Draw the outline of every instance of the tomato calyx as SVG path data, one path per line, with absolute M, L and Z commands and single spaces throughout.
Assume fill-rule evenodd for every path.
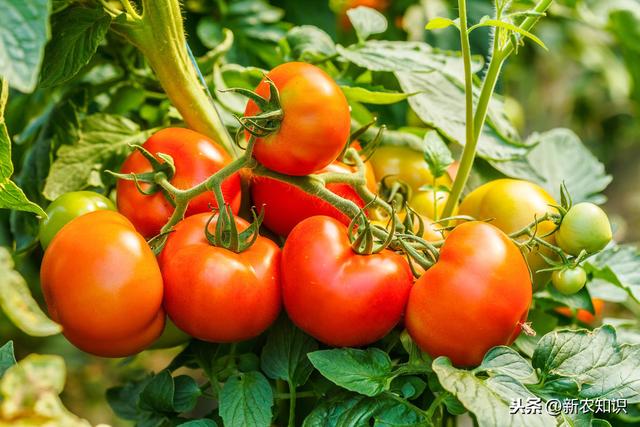
M 376 226 L 372 224 L 367 218 L 364 209 L 361 209 L 358 215 L 356 215 L 350 223 L 347 232 L 351 245 L 352 250 L 356 253 L 363 255 L 369 255 L 378 253 L 387 248 L 394 238 L 394 231 L 396 227 L 396 220 L 395 209 L 392 204 L 391 226 L 390 229 L 384 230 L 387 233 L 385 239 L 381 241 L 376 239 L 374 235 L 374 230 Z M 372 204 L 371 203 L 365 207 L 365 209 Z
M 208 241 L 211 245 L 229 250 L 236 253 L 240 253 L 246 250 L 253 245 L 259 236 L 259 229 L 264 217 L 264 207 L 257 216 L 254 208 L 251 211 L 254 221 L 244 230 L 240 232 L 237 227 L 237 224 L 231 206 L 225 203 L 223 208 L 212 214 L 206 223 L 204 230 L 205 235 Z M 208 228 L 212 222 L 216 217 L 215 232 L 211 233 Z
M 222 91 L 225 92 L 234 92 L 244 96 L 255 102 L 261 112 L 258 114 L 251 116 L 236 117 L 242 128 L 252 135 L 257 138 L 265 137 L 278 131 L 284 117 L 284 111 L 281 104 L 279 92 L 275 84 L 266 74 L 264 77 L 269 86 L 269 98 L 267 99 L 261 96 L 252 90 L 244 88 L 231 88 Z

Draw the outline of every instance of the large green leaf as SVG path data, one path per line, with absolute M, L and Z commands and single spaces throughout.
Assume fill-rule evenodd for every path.
M 11 86 L 23 92 L 31 92 L 35 88 L 42 60 L 45 45 L 50 36 L 49 17 L 51 7 L 49 0 L 2 0 L 0 4 L 0 77 L 7 78 Z
M 385 32 L 387 28 L 387 21 L 384 15 L 374 9 L 367 7 L 361 6 L 353 9 L 349 9 L 346 13 L 353 26 L 358 38 L 363 43 L 369 36 Z
M 18 272 L 14 270 L 14 263 L 10 253 L 7 248 L 0 247 L 0 306 L 12 322 L 19 328 L 26 333 L 33 336 L 45 336 L 54 335 L 61 332 L 61 327 L 52 321 L 42 312 L 37 303 L 33 298 L 24 279 Z
M 219 411 L 224 423 L 225 427 L 268 427 L 271 423 L 272 413 L 271 408 L 273 404 L 273 393 L 270 385 L 266 378 L 259 372 L 248 372 L 229 378 L 225 384 L 220 394 Z
M 594 257 L 587 260 L 586 264 L 588 268 L 593 274 L 597 281 L 604 281 L 615 286 L 624 291 L 630 296 L 638 302 L 640 302 L 640 253 L 637 247 L 630 245 L 622 245 L 618 246 L 612 246 L 599 253 Z M 617 301 L 622 302 L 623 300 L 618 295 L 614 295 Z M 606 298 L 608 295 L 601 295 Z

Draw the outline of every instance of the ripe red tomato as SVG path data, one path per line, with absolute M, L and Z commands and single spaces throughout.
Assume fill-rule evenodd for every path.
M 230 162 L 230 157 L 220 146 L 205 136 L 191 130 L 182 128 L 167 128 L 153 134 L 142 146 L 152 154 L 162 153 L 170 155 L 173 159 L 176 171 L 170 182 L 179 189 L 187 189 L 203 181 Z M 119 180 L 117 186 L 117 205 L 120 212 L 129 218 L 139 232 L 147 238 L 156 235 L 172 214 L 173 207 L 161 191 L 148 196 L 139 192 L 133 181 Z M 239 210 L 241 194 L 239 174 L 234 174 L 222 183 L 222 191 L 226 202 L 230 204 L 235 212 Z M 150 162 L 137 150 L 128 156 L 121 169 L 120 173 L 144 173 L 152 170 Z M 208 211 L 217 205 L 213 192 L 206 192 L 191 200 L 185 216 Z M 150 185 L 142 183 L 140 187 L 147 189 Z
M 275 83 L 279 91 L 284 117 L 277 131 L 263 138 L 257 138 L 254 150 L 254 157 L 262 164 L 271 170 L 290 175 L 306 175 L 326 167 L 338 157 L 348 140 L 350 133 L 350 114 L 347 100 L 339 87 L 330 76 L 314 65 L 298 62 L 289 62 L 276 67 L 266 75 Z M 256 93 L 268 100 L 270 92 L 269 84 L 264 79 L 256 89 Z M 256 103 L 250 100 L 245 111 L 245 116 L 254 116 L 261 112 Z
M 162 308 L 163 288 L 161 273 L 154 255 L 142 236 L 136 232 L 130 221 L 117 212 L 104 210 L 92 212 L 76 218 L 64 226 L 56 235 L 46 250 L 41 268 L 41 283 L 49 313 L 54 320 L 62 325 L 65 337 L 77 347 L 87 352 L 106 357 L 121 357 L 134 354 L 144 349 L 160 335 L 164 327 L 165 315 Z
M 264 225 L 275 233 L 285 236 L 289 234 L 294 227 L 303 220 L 312 216 L 323 215 L 332 217 L 345 224 L 349 224 L 350 218 L 332 205 L 323 200 L 287 183 L 263 176 L 255 176 L 252 178 L 251 191 L 254 205 L 260 207 L 265 206 Z M 360 207 L 364 207 L 364 203 L 354 188 L 347 184 L 341 183 L 329 183 L 327 189 L 344 198 L 352 201 Z M 352 173 L 354 171 L 348 166 L 338 162 L 334 162 L 320 172 Z M 375 178 L 371 169 L 367 167 L 367 185 L 375 184 Z
M 532 297 L 532 286 L 527 265 L 518 247 L 498 228 L 484 222 L 467 222 L 456 227 L 448 236 L 440 253 L 439 261 L 422 275 L 412 288 L 407 308 L 405 323 L 410 334 L 422 350 L 434 357 L 445 355 L 457 366 L 478 366 L 487 350 L 495 346 L 511 344 L 521 331 L 520 323 L 526 320 Z
M 594 309 L 595 315 L 584 309 L 579 309 L 575 315 L 576 319 L 581 322 L 585 324 L 589 325 L 593 324 L 596 320 L 601 318 L 605 303 L 604 301 L 598 298 L 592 298 L 592 302 Z M 556 312 L 566 317 L 573 317 L 574 315 L 573 311 L 568 307 L 559 307 L 554 309 Z
M 352 250 L 347 234 L 347 227 L 336 219 L 325 216 L 314 216 L 299 223 L 289 235 L 283 250 L 282 284 L 285 308 L 291 320 L 301 329 L 326 344 L 336 346 L 359 346 L 371 343 L 385 336 L 399 321 L 403 313 L 412 283 L 412 275 L 407 261 L 400 255 L 388 250 L 373 255 L 359 255 Z
M 210 214 L 199 214 L 186 218 L 178 223 L 169 237 L 159 259 L 165 286 L 164 306 L 171 320 L 181 329 L 190 335 L 201 340 L 213 342 L 236 342 L 256 337 L 270 326 L 277 317 L 281 308 L 280 263 L 281 252 L 278 246 L 268 239 L 260 236 L 250 248 L 240 253 L 213 246 L 207 241 L 204 232 Z M 237 229 L 242 230 L 248 226 L 246 221 L 236 217 Z M 215 231 L 216 218 L 208 225 L 211 232 Z

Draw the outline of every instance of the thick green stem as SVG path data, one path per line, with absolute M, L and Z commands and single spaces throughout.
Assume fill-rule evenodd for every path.
M 197 74 L 188 54 L 179 0 L 142 0 L 143 11 L 141 16 L 128 13 L 125 22 L 114 22 L 113 29 L 126 38 L 144 54 L 173 105 L 176 107 L 189 127 L 214 139 L 223 146 L 226 151 L 235 156 L 236 152 L 234 143 L 213 103 L 198 80 Z
M 290 397 L 289 402 L 289 408 L 288 427 L 295 427 L 296 400 L 296 385 L 291 381 L 288 382 L 289 388 L 289 393 Z

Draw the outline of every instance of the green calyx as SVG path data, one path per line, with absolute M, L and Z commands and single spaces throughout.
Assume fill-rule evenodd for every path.
M 264 217 L 264 210 L 263 208 L 257 216 L 254 209 L 251 210 L 254 220 L 244 231 L 239 231 L 237 225 L 233 212 L 229 204 L 224 204 L 223 208 L 214 213 L 209 219 L 206 224 L 204 232 L 207 239 L 211 245 L 239 253 L 244 251 L 253 245 L 259 236 L 259 229 Z M 216 221 L 214 234 L 209 231 L 210 223 L 215 219 Z
M 279 92 L 274 82 L 265 75 L 265 80 L 269 85 L 269 98 L 267 99 L 259 95 L 254 91 L 243 88 L 231 88 L 223 91 L 231 91 L 245 96 L 256 103 L 261 112 L 258 115 L 250 116 L 236 117 L 240 124 L 248 133 L 258 138 L 267 136 L 278 131 L 284 116 L 284 112 L 281 105 Z

